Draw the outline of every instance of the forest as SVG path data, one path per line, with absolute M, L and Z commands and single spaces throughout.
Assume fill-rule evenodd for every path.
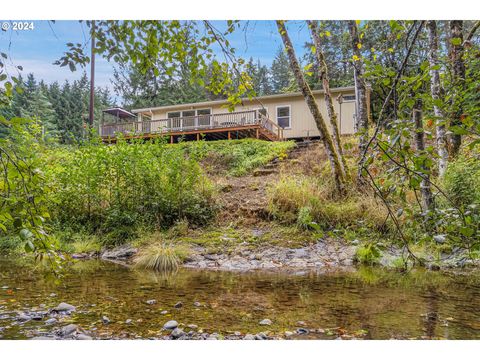
M 89 81 L 85 72 L 77 81 L 47 84 L 32 73 L 25 77 L 7 71 L 8 53 L 0 49 L 0 251 L 9 256 L 44 262 L 53 274 L 61 279 L 78 260 L 109 259 L 126 263 L 136 271 L 153 271 L 156 276 L 186 268 L 242 271 L 269 270 L 305 271 L 356 268 L 353 283 L 360 279 L 373 288 L 377 283 L 388 288 L 400 274 L 415 274 L 404 281 L 415 292 L 430 288 L 426 279 L 414 272 L 477 268 L 480 262 L 480 21 L 402 20 L 360 21 L 300 21 L 311 41 L 295 45 L 292 41 L 292 21 L 273 22 L 281 43 L 270 66 L 252 58 L 242 59 L 229 40 L 232 35 L 244 32 L 243 21 L 226 21 L 220 25 L 210 21 L 86 21 L 91 34 L 96 34 L 95 55 L 115 62 L 113 93 L 108 88 L 95 88 L 95 124 L 89 128 L 88 121 Z M 96 132 L 103 109 L 119 105 L 129 109 L 218 99 L 228 100 L 230 112 L 247 99 L 255 99 L 259 95 L 300 92 L 320 135 L 317 139 L 267 142 L 258 139 L 182 142 L 170 145 L 168 138 L 127 139 L 120 134 L 115 144 L 104 144 Z M 260 338 L 283 338 L 313 332 L 320 337 L 364 338 L 368 332 L 356 325 L 340 333 L 338 326 L 321 331 L 298 330 L 290 335 L 284 329 L 292 324 L 292 318 L 264 319 L 251 328 L 241 328 L 242 339 L 247 331 Z M 355 135 L 341 137 L 331 89 L 342 86 L 355 86 Z M 90 63 L 90 55 L 83 45 L 66 43 L 64 55 L 55 63 L 76 72 Z M 442 336 L 427 314 L 426 325 L 406 324 L 413 338 Z M 166 323 L 167 338 L 206 337 L 194 331 L 189 335 L 178 326 Z M 479 334 L 460 322 L 452 327 L 452 338 L 475 338 Z M 304 309 L 318 300 L 305 288 L 297 290 Z M 223 299 L 225 308 L 237 300 L 243 306 L 243 294 L 233 294 L 226 284 L 222 296 L 238 296 L 241 300 Z M 323 114 L 312 90 L 323 89 L 327 112 Z M 259 288 L 250 291 L 274 308 L 272 299 L 264 299 Z M 371 329 L 374 338 L 387 338 L 380 328 Z M 448 289 L 446 277 L 437 277 L 439 287 Z M 259 327 L 272 326 L 271 334 L 260 332 Z M 237 277 L 226 275 L 225 284 Z M 187 286 L 187 280 L 171 286 Z M 270 281 L 293 281 L 290 278 Z

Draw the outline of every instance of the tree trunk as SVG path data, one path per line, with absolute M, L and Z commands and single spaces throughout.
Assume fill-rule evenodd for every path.
M 321 113 L 310 88 L 306 82 L 299 63 L 296 57 L 295 51 L 292 44 L 283 21 L 276 21 L 277 25 L 278 31 L 282 39 L 289 61 L 291 69 L 294 74 L 297 83 L 311 112 L 319 131 L 321 140 L 324 145 L 331 167 L 332 174 L 335 182 L 336 189 L 339 195 L 343 195 L 345 192 L 345 179 L 342 172 L 340 162 L 334 146 L 333 142 Z
M 417 154 L 420 156 L 424 154 L 425 150 L 424 131 L 422 119 L 422 104 L 421 100 L 417 100 L 413 108 L 413 119 L 415 131 L 414 138 L 416 149 Z M 422 202 L 423 210 L 429 210 L 433 208 L 434 204 L 433 196 L 431 191 L 429 174 L 430 170 L 429 166 L 424 162 L 420 170 L 422 174 L 422 180 L 420 184 L 420 190 L 422 198 Z
M 438 43 L 437 26 L 435 20 L 427 21 L 427 26 L 429 37 L 429 59 L 431 83 L 431 96 L 434 102 L 433 108 L 436 121 L 436 140 L 437 150 L 439 157 L 439 174 L 441 178 L 445 173 L 448 161 L 448 153 L 445 123 L 446 119 L 443 111 L 437 102 L 443 99 L 443 90 L 441 86 L 439 69 L 437 67 L 439 66 L 438 55 Z
M 343 151 L 338 124 L 337 115 L 335 111 L 332 97 L 329 84 L 328 70 L 324 55 L 321 49 L 321 42 L 316 21 L 307 20 L 311 33 L 314 45 L 316 49 L 315 53 L 318 64 L 320 80 L 321 80 L 324 92 L 324 97 L 332 131 L 333 140 L 335 144 L 336 150 L 339 156 L 344 177 L 348 178 L 348 170 Z
M 356 118 L 357 132 L 359 136 L 359 153 L 357 177 L 357 182 L 360 184 L 364 183 L 364 179 L 362 173 L 363 166 L 366 159 L 364 156 L 368 142 L 368 116 L 367 93 L 367 89 L 363 74 L 363 64 L 359 45 L 360 41 L 356 22 L 353 20 L 349 22 L 349 29 L 351 37 L 353 53 L 353 63 L 355 79 L 356 97 Z
M 452 20 L 450 23 L 450 42 L 451 50 L 450 57 L 453 68 L 454 85 L 456 89 L 457 94 L 454 98 L 453 111 L 454 111 L 451 122 L 451 126 L 461 126 L 462 123 L 461 118 L 463 113 L 461 96 L 462 98 L 465 82 L 465 67 L 463 57 L 464 52 L 463 41 L 463 21 L 459 20 Z M 452 157 L 456 157 L 460 149 L 462 138 L 460 134 L 451 134 L 450 139 L 450 154 Z

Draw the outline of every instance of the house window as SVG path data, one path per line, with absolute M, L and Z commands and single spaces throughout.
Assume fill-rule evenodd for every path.
M 211 109 L 201 109 L 197 110 L 197 115 L 210 115 L 211 113 Z
M 281 127 L 285 129 L 287 129 L 291 127 L 291 110 L 290 105 L 286 105 L 288 106 L 279 106 L 276 108 L 276 112 L 277 124 Z
M 343 98 L 344 102 L 348 102 L 355 101 L 355 95 L 343 95 Z
M 181 112 L 171 112 L 167 113 L 167 119 L 177 118 L 181 117 Z

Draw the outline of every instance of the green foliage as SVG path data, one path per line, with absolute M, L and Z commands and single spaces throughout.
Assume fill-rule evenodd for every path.
M 443 180 L 447 192 L 450 198 L 454 201 L 456 205 L 464 207 L 473 204 L 480 205 L 480 159 L 477 158 L 478 154 L 476 155 L 470 152 L 470 154 L 465 154 L 449 164 Z
M 355 256 L 356 261 L 362 264 L 369 265 L 377 265 L 381 256 L 381 252 L 377 245 L 373 243 L 369 243 L 367 244 L 362 246 L 357 249 Z
M 154 238 L 151 245 L 141 250 L 134 260 L 135 267 L 162 272 L 168 272 L 177 270 L 180 264 L 182 264 L 189 254 L 189 250 L 184 246 L 172 244 L 168 244 L 162 241 L 157 235 L 156 242 Z
M 86 229 L 90 232 L 106 235 L 103 240 L 106 245 L 118 245 L 135 236 L 139 226 L 154 228 L 167 228 L 183 218 L 193 225 L 204 225 L 213 217 L 215 210 L 212 185 L 203 174 L 196 158 L 187 156 L 181 147 L 168 145 L 161 140 L 144 143 L 127 143 L 121 139 L 113 146 L 106 146 L 93 142 L 85 146 L 53 149 L 49 152 L 45 165 L 45 169 L 49 186 L 54 190 L 51 195 L 51 212 L 59 229 L 67 227 Z
M 276 158 L 281 160 L 285 158 L 290 150 L 296 145 L 292 141 L 278 142 L 274 142 L 252 139 L 244 139 L 242 140 L 233 140 L 206 142 L 186 142 L 179 145 L 189 154 L 200 160 L 205 160 L 204 163 L 211 168 L 212 172 L 218 173 L 223 171 L 230 175 L 237 176 L 246 175 L 249 171 L 266 164 Z

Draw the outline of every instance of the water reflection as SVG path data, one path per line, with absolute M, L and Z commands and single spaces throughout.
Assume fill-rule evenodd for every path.
M 100 261 L 79 261 L 70 266 L 60 284 L 45 278 L 40 270 L 33 271 L 29 264 L 0 258 L 0 328 L 4 328 L 0 335 L 6 338 L 23 338 L 41 324 L 32 321 L 21 325 L 12 325 L 13 312 L 28 310 L 40 306 L 52 307 L 63 301 L 78 306 L 78 311 L 70 320 L 102 337 L 157 337 L 164 322 L 172 318 L 184 324 L 193 323 L 206 330 L 219 332 L 238 331 L 252 333 L 267 330 L 257 324 L 264 318 L 270 318 L 274 324 L 267 329 L 277 333 L 295 329 L 298 321 L 304 321 L 307 328 L 341 328 L 349 332 L 368 330 L 368 338 L 379 339 L 397 338 L 442 337 L 457 339 L 480 339 L 480 321 L 477 311 L 480 301 L 480 274 L 456 275 L 427 272 L 418 270 L 403 274 L 372 268 L 360 268 L 357 272 L 322 275 L 311 274 L 299 276 L 280 274 L 256 273 L 245 274 L 199 271 L 182 269 L 175 273 L 161 275 Z M 110 324 L 103 324 L 100 320 L 104 314 L 112 320 Z M 177 302 L 183 302 L 183 308 L 173 308 Z M 146 304 L 149 299 L 156 299 L 156 304 Z M 193 306 L 194 302 L 200 302 L 201 306 Z M 127 319 L 133 320 L 126 324 Z

